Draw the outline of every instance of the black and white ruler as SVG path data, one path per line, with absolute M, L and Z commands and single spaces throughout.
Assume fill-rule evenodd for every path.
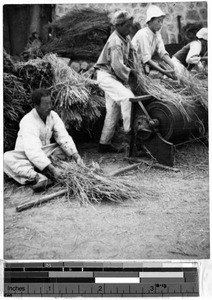
M 199 296 L 199 277 L 198 266 L 193 263 L 153 263 L 132 261 L 120 262 L 98 261 L 69 261 L 57 262 L 4 262 L 4 297 L 76 297 L 74 296 L 86 297 L 152 297 Z

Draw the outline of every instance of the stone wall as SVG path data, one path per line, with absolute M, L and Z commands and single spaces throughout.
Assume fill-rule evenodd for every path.
M 190 1 L 188 2 L 159 2 L 155 3 L 153 2 L 123 3 L 96 3 L 74 4 L 57 4 L 55 8 L 55 18 L 61 17 L 65 14 L 70 10 L 75 8 L 90 7 L 98 8 L 104 10 L 106 10 L 112 13 L 120 9 L 125 9 L 132 13 L 134 17 L 135 21 L 140 23 L 141 27 L 145 27 L 146 11 L 150 4 L 154 4 L 158 6 L 166 13 L 166 17 L 161 31 L 162 36 L 165 44 L 178 43 L 179 26 L 178 25 L 178 18 L 180 18 L 180 22 L 182 27 L 189 23 L 201 23 L 207 27 L 207 1 L 192 2 Z

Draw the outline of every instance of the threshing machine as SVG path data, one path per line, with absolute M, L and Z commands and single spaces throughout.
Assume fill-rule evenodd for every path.
M 145 149 L 160 163 L 169 166 L 173 166 L 174 162 L 174 150 L 177 145 L 193 139 L 205 137 L 208 126 L 208 113 L 201 105 L 195 104 L 192 110 L 188 110 L 189 119 L 176 107 L 176 106 L 169 102 L 162 102 L 149 95 L 142 95 L 129 99 L 132 103 L 131 118 L 131 128 L 132 130 L 129 156 L 139 156 L 139 152 Z

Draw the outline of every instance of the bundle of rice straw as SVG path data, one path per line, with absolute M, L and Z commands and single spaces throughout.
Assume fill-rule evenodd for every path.
M 137 90 L 133 91 L 137 94 L 147 94 L 151 95 L 158 100 L 165 102 L 169 102 L 176 106 L 183 115 L 189 120 L 193 110 L 195 106 L 200 105 L 207 109 L 208 95 L 208 91 L 206 82 L 199 80 L 193 76 L 189 77 L 190 78 L 182 77 L 179 82 L 174 81 L 171 79 L 165 79 L 151 78 L 151 76 L 146 76 L 143 71 L 143 67 L 139 64 L 134 64 L 134 68 L 137 74 Z
M 76 163 L 68 162 L 60 162 L 60 167 L 63 171 L 63 178 L 59 181 L 63 188 L 67 188 L 68 199 L 72 197 L 84 206 L 84 204 L 99 203 L 103 201 L 116 202 L 120 203 L 126 200 L 132 200 L 141 197 L 140 192 L 136 186 L 132 182 L 132 181 L 122 177 L 112 177 L 101 174 L 97 174 L 95 170 L 90 167 L 79 167 Z
M 67 14 L 48 25 L 48 26 L 52 31 L 53 37 L 41 47 L 41 49 L 45 55 L 52 52 L 62 56 L 71 58 L 73 60 L 77 60 L 81 59 L 89 61 L 96 61 L 104 45 L 110 34 L 110 30 L 111 30 L 109 21 L 108 12 L 92 8 L 85 8 L 81 9 L 74 9 L 67 12 Z
M 186 98 L 188 96 L 192 97 L 192 102 L 193 102 L 198 105 L 201 104 L 207 111 L 208 109 L 208 81 L 206 77 L 199 79 L 200 75 L 200 73 L 194 74 L 192 73 L 186 76 L 181 76 L 179 80 L 177 82 L 173 82 L 173 80 L 168 80 L 162 79 L 161 82 L 167 89 L 173 89 L 180 94 Z
M 54 99 L 54 108 L 60 115 L 67 127 L 71 126 L 79 130 L 83 123 L 84 125 L 96 120 L 101 116 L 101 109 L 105 106 L 104 102 L 104 98 L 98 94 L 99 89 L 95 81 L 92 80 L 88 77 L 83 76 L 83 74 L 79 74 L 67 65 L 64 61 L 54 54 L 47 54 L 43 59 L 47 61 L 51 64 L 54 74 L 54 81 L 53 85 L 51 89 L 52 95 Z
M 20 75 L 22 75 L 25 83 L 25 87 L 32 90 L 41 86 L 50 90 L 54 101 L 53 108 L 61 117 L 67 128 L 67 129 L 72 128 L 79 130 L 82 126 L 86 126 L 100 117 L 102 113 L 102 110 L 105 106 L 104 99 L 100 94 L 100 90 L 95 81 L 76 72 L 71 68 L 67 64 L 63 59 L 54 54 L 50 53 L 41 58 L 37 58 L 33 60 L 29 60 L 28 62 L 19 62 L 17 65 Z
M 3 49 L 3 72 L 12 74 L 16 75 L 16 71 L 17 71 L 16 69 L 15 64 L 13 60 L 9 54 L 7 53 L 5 49 Z
M 31 108 L 29 100 L 30 98 L 26 92 L 23 86 L 23 82 L 13 74 L 5 73 L 3 75 L 3 81 L 4 103 L 4 151 L 8 151 L 14 149 L 16 139 L 19 128 L 19 122 L 26 112 L 28 112 Z
M 24 86 L 28 93 L 30 93 L 35 89 L 42 87 L 43 88 L 49 88 L 52 86 L 53 80 L 53 72 L 50 63 L 41 59 L 42 58 L 38 58 L 34 59 L 31 59 L 26 62 L 19 61 L 16 64 L 18 75 L 23 80 Z

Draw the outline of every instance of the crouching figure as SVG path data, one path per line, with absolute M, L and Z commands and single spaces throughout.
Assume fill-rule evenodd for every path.
M 23 185 L 28 184 L 32 184 L 32 187 L 35 191 L 43 188 L 60 178 L 62 174 L 60 170 L 53 165 L 50 156 L 56 156 L 57 158 L 64 159 L 68 156 L 73 158 L 77 164 L 82 166 L 83 162 L 74 142 L 72 138 L 68 133 L 63 122 L 56 112 L 52 110 L 52 104 L 50 92 L 48 90 L 40 88 L 32 92 L 32 102 L 35 107 L 20 120 L 19 129 L 14 151 L 9 151 L 4 153 L 4 172 L 11 178 Z M 57 143 L 50 143 L 52 136 Z

